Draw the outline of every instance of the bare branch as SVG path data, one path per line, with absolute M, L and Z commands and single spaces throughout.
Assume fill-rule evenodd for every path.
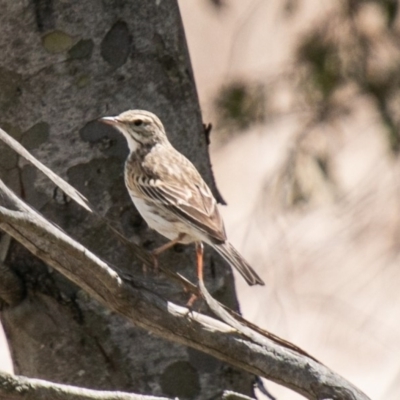
M 244 336 L 231 327 L 210 317 L 188 310 L 163 299 L 156 294 L 134 286 L 126 282 L 107 264 L 56 227 L 23 202 L 0 181 L 0 228 L 17 240 L 37 256 L 88 292 L 107 307 L 124 316 L 137 325 L 167 339 L 192 347 L 254 374 L 262 376 L 292 389 L 310 399 L 320 399 L 323 392 L 324 398 L 357 399 L 368 399 L 362 392 L 324 366 L 292 350 L 283 348 L 271 340 L 265 339 L 263 345 L 258 344 Z
M 33 379 L 20 376 L 11 375 L 0 371 L 0 400 L 90 400 L 172 400 L 164 397 L 147 396 L 116 391 L 105 391 L 86 389 L 68 385 L 60 384 L 38 379 Z
M 17 141 L 0 128 L 0 139 L 16 152 L 34 165 L 59 187 L 70 197 L 72 198 L 79 204 L 89 212 L 94 212 L 91 208 L 87 199 L 78 191 L 43 164 L 34 157 Z

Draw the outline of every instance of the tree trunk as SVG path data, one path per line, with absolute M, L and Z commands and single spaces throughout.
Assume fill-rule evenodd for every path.
M 110 128 L 96 122 L 99 117 L 137 108 L 155 112 L 162 120 L 173 145 L 193 161 L 218 196 L 213 181 L 195 87 L 178 7 L 175 0 L 102 0 L 70 1 L 50 0 L 12 1 L 0 0 L 0 111 L 0 125 L 20 141 L 40 160 L 84 193 L 108 220 L 126 236 L 145 247 L 155 247 L 164 242 L 161 237 L 148 229 L 129 199 L 123 181 L 123 164 L 128 151 L 124 138 Z M 121 317 L 106 310 L 82 291 L 33 256 L 19 244 L 12 240 L 5 263 L 23 286 L 23 300 L 2 310 L 2 319 L 12 354 L 16 374 L 97 389 L 122 390 L 147 394 L 197 398 L 217 398 L 224 388 L 251 395 L 254 376 L 236 370 L 206 355 L 153 336 L 132 326 Z M 54 189 L 54 185 L 4 146 L 0 144 L 0 178 L 29 203 L 87 247 L 123 270 L 140 278 L 147 287 L 176 302 L 184 304 L 189 295 L 162 275 L 147 271 L 120 246 L 117 238 L 104 228 L 104 224 Z M 231 272 L 210 249 L 206 256 L 206 282 L 213 295 L 233 308 L 237 308 Z M 195 281 L 195 258 L 192 246 L 174 248 L 159 261 Z

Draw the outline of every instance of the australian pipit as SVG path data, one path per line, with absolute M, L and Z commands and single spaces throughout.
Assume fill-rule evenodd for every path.
M 149 226 L 171 241 L 152 252 L 155 256 L 178 243 L 187 244 L 196 243 L 198 277 L 202 280 L 203 250 L 202 241 L 214 248 L 228 263 L 239 271 L 249 285 L 264 285 L 264 282 L 227 240 L 223 222 L 215 200 L 210 190 L 193 164 L 171 145 L 166 135 L 164 127 L 159 118 L 151 112 L 139 110 L 129 110 L 115 117 L 104 117 L 99 120 L 118 129 L 126 137 L 130 152 L 125 164 L 125 183 L 134 204 Z

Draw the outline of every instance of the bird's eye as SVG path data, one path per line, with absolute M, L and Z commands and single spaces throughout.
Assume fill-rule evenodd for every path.
M 143 125 L 143 120 L 139 119 L 137 119 L 133 122 L 134 124 L 134 125 L 139 127 L 139 126 Z

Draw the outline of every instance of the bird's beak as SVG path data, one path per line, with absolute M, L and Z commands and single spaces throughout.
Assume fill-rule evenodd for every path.
M 118 124 L 119 122 L 117 118 L 118 117 L 103 117 L 99 119 L 99 121 L 109 125 L 114 126 Z

